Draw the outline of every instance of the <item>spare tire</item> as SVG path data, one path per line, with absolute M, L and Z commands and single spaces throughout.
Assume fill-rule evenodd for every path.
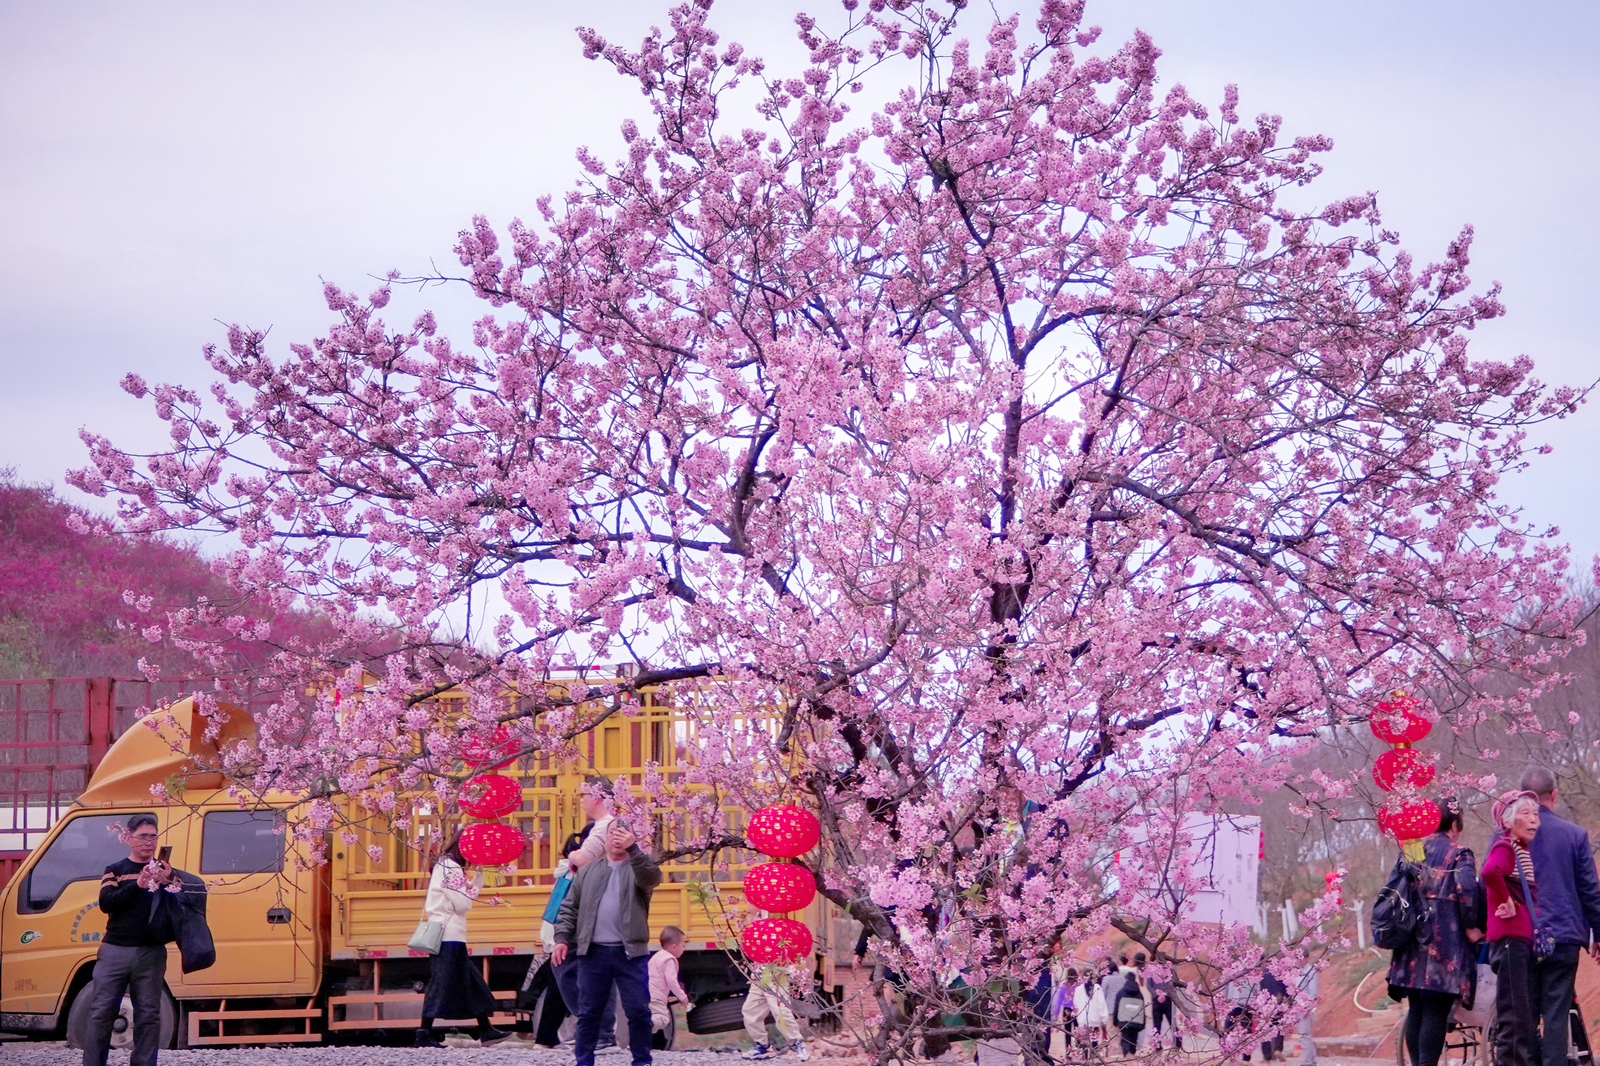
M 700 1002 L 686 1014 L 686 1027 L 691 1034 L 701 1035 L 733 1031 L 743 1028 L 743 996 L 736 996 Z

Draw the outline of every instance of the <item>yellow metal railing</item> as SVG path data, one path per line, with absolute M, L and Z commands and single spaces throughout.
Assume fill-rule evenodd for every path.
M 576 757 L 558 761 L 536 752 L 499 771 L 522 782 L 520 807 L 501 820 L 518 828 L 531 843 L 512 872 L 489 872 L 484 895 L 499 895 L 510 908 L 475 907 L 472 916 L 473 941 L 521 945 L 535 941 L 562 842 L 586 823 L 578 800 L 584 779 L 595 772 L 637 786 L 652 769 L 682 793 L 701 793 L 709 787 L 685 783 L 684 776 L 702 746 L 700 705 L 716 697 L 715 683 L 691 692 L 683 707 L 659 702 L 656 692 L 646 691 L 634 715 L 612 715 L 575 740 Z M 334 843 L 332 890 L 338 901 L 334 949 L 345 953 L 396 947 L 408 938 L 420 909 L 431 866 L 428 842 L 443 818 L 447 830 L 462 822 L 460 816 L 438 811 L 429 795 L 415 795 L 404 813 L 411 820 L 407 830 L 397 830 L 390 816 L 354 821 L 354 843 Z M 715 868 L 706 858 L 692 857 L 662 863 L 664 880 L 651 911 L 652 924 L 678 924 L 695 940 L 719 939 L 727 933 L 708 917 L 690 884 L 715 882 L 724 901 L 738 901 L 745 871 L 764 858 L 749 851 L 720 853 Z M 652 845 L 658 852 L 676 848 L 687 837 L 702 838 L 705 827 L 685 825 L 670 809 L 654 820 Z M 738 716 L 746 728 L 775 732 L 777 715 L 765 709 L 759 714 Z M 730 832 L 742 833 L 745 812 L 735 807 L 721 807 Z M 464 712 L 464 698 L 448 695 L 439 698 L 446 718 Z M 773 767 L 777 781 L 797 766 Z M 579 713 L 599 715 L 601 706 L 589 703 Z

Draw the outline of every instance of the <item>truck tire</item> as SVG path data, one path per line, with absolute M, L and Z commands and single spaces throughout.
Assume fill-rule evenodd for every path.
M 92 979 L 75 996 L 69 1009 L 66 1033 L 68 1048 L 81 1050 L 87 1042 L 88 1016 L 94 985 Z M 178 1033 L 176 1004 L 168 988 L 162 987 L 159 1048 L 170 1049 L 175 1047 Z M 130 997 L 124 995 L 121 1006 L 118 1023 L 114 1023 L 110 1046 L 114 1050 L 120 1049 L 127 1050 L 132 1047 L 132 1006 Z M 119 1023 L 122 1029 L 115 1028 Z
M 738 996 L 698 1003 L 686 1016 L 686 1027 L 691 1034 L 699 1035 L 733 1031 L 743 1028 L 743 996 Z

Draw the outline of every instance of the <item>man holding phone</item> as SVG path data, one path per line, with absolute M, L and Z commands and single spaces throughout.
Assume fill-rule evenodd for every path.
M 551 960 L 558 969 L 571 954 L 579 961 L 579 1007 L 575 1046 L 575 1066 L 593 1066 L 602 1012 L 616 987 L 629 1025 L 629 1048 L 634 1066 L 650 1066 L 652 1027 L 650 1012 L 647 966 L 651 936 L 648 918 L 651 897 L 662 876 L 657 864 L 638 847 L 633 831 L 619 818 L 607 826 L 603 859 L 583 865 L 577 872 L 559 911 Z
M 169 909 L 152 895 L 177 882 L 170 861 L 170 845 L 157 856 L 159 829 L 154 815 L 143 813 L 130 816 L 126 829 L 129 857 L 105 868 L 98 903 L 107 918 L 107 928 L 96 957 L 83 1061 L 85 1066 L 106 1066 L 112 1029 L 125 991 L 131 997 L 133 1014 L 133 1047 L 129 1066 L 155 1066 L 160 1036 L 160 1012 L 167 958 L 166 944 L 176 939 Z

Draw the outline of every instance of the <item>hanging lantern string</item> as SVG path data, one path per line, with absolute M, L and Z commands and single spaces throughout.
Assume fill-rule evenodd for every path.
M 1430 733 L 1434 723 L 1420 713 L 1421 700 L 1405 692 L 1395 692 L 1389 699 L 1379 702 L 1369 718 L 1369 727 L 1376 738 L 1390 746 L 1390 750 L 1379 755 L 1372 766 L 1373 781 L 1382 791 L 1391 792 L 1398 788 L 1413 794 L 1431 784 L 1436 774 L 1435 764 L 1412 746 Z M 1440 809 L 1430 801 L 1407 801 L 1399 804 L 1386 803 L 1378 813 L 1379 828 L 1402 844 L 1406 858 L 1416 861 L 1421 859 L 1420 839 L 1433 833 L 1439 825 Z

